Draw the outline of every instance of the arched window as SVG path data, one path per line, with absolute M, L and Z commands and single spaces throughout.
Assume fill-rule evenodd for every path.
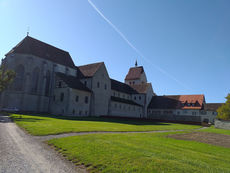
M 64 98 L 64 93 L 61 93 L 60 96 L 60 101 L 63 102 Z
M 45 96 L 49 96 L 50 85 L 50 81 L 51 77 L 50 76 L 50 72 L 48 71 L 46 72 L 45 81 Z
M 20 66 L 17 66 L 15 71 L 16 73 L 16 75 L 14 81 L 14 86 L 15 90 L 20 91 L 24 90 L 23 89 L 24 80 L 25 74 L 25 69 L 23 65 L 18 65 Z
M 34 93 L 36 93 L 38 89 L 39 75 L 40 71 L 38 67 L 36 67 L 33 71 L 32 77 L 31 80 L 32 86 L 31 91 Z

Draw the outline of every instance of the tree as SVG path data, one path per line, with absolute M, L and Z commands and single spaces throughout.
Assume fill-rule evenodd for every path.
M 7 70 L 3 64 L 1 64 L 0 69 L 0 93 L 8 87 L 11 82 L 12 82 L 15 77 L 15 72 L 12 70 Z
M 227 103 L 225 103 L 220 107 L 219 107 L 217 111 L 218 113 L 218 118 L 224 120 L 230 120 L 230 94 L 227 94 L 229 95 L 225 98 L 227 99 L 226 102 Z

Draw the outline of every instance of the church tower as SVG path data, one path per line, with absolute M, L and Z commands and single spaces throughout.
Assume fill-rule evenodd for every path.
M 147 78 L 145 73 L 144 70 L 143 66 L 138 66 L 137 61 L 135 63 L 135 67 L 131 67 L 129 70 L 128 74 L 127 74 L 125 79 L 125 83 L 129 85 L 134 85 L 138 84 L 147 83 Z

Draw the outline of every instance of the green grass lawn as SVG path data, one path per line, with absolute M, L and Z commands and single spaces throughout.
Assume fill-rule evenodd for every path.
M 178 140 L 166 137 L 168 133 L 145 133 L 141 134 L 94 134 L 56 139 L 51 139 L 48 143 L 57 147 L 62 154 L 77 164 L 84 164 L 93 172 L 130 172 L 151 173 L 149 172 L 180 173 L 219 173 L 230 172 L 230 149 L 192 141 L 188 141 Z
M 215 133 L 221 134 L 230 135 L 230 130 L 220 129 L 216 128 L 213 126 L 210 127 L 205 129 L 199 130 L 200 131 L 206 132 Z
M 15 123 L 22 127 L 30 133 L 34 135 L 41 135 L 58 134 L 72 132 L 78 132 L 101 131 L 152 131 L 167 130 L 190 129 L 194 129 L 199 128 L 202 126 L 170 123 L 152 122 L 148 121 L 136 120 L 127 120 L 107 118 L 95 118 L 90 117 L 82 118 L 71 117 L 57 116 L 44 116 L 24 115 L 12 114 L 11 116 Z

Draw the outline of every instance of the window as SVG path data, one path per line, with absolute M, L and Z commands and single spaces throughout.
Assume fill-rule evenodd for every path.
M 178 115 L 180 115 L 180 112 L 177 112 Z
M 131 82 L 128 83 L 131 85 Z
M 64 98 L 64 93 L 61 93 L 60 97 L 60 101 L 63 102 Z
M 15 90 L 20 91 L 24 90 L 23 89 L 24 83 L 25 73 L 25 69 L 23 65 L 19 65 L 18 67 L 17 65 L 16 71 L 15 69 L 16 75 L 14 81 L 14 86 Z
M 97 88 L 101 87 L 100 86 L 100 83 L 98 81 L 97 83 Z
M 84 85 L 87 86 L 87 81 L 84 81 Z
M 196 115 L 196 112 L 192 112 L 192 115 Z
M 141 100 L 141 96 L 139 96 L 139 100 Z
M 75 110 L 73 108 L 72 114 L 75 115 Z
M 107 85 L 105 83 L 104 88 L 106 91 L 107 89 Z
M 134 80 L 133 83 L 134 84 L 135 84 Z
M 88 101 L 88 96 L 85 96 L 85 102 L 87 105 Z
M 79 115 L 83 114 L 82 113 L 81 109 L 79 112 Z
M 119 106 L 120 110 L 121 108 L 121 103 Z
M 190 106 L 192 104 L 188 103 L 187 105 Z
M 115 108 L 117 108 L 117 104 L 116 103 L 114 104 Z
M 55 101 L 55 94 L 53 97 L 53 101 Z
M 63 82 L 59 81 L 58 86 L 60 89 L 62 87 L 62 83 Z
M 136 96 L 135 95 L 134 100 L 136 100 Z
M 75 99 L 76 102 L 80 101 L 79 100 L 79 96 L 76 96 Z
M 118 97 L 120 97 L 120 93 L 118 93 Z
M 114 96 L 116 96 L 116 93 L 114 91 Z
M 36 93 L 38 89 L 39 75 L 40 70 L 39 69 L 37 66 L 33 71 L 32 78 L 31 77 L 32 82 L 31 80 L 32 84 L 31 92 L 32 91 L 34 93 Z
M 46 72 L 45 81 L 45 96 L 49 96 L 50 88 L 50 86 L 51 76 L 49 71 Z
M 123 93 L 123 98 L 125 98 L 125 95 Z
M 88 111 L 85 111 L 85 115 L 88 115 Z

